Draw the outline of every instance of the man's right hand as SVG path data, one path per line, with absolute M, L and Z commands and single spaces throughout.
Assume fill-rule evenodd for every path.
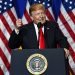
M 16 27 L 17 29 L 22 26 L 22 20 L 21 19 L 17 19 L 16 22 Z

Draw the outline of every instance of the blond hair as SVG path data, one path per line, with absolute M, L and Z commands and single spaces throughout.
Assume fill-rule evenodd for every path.
M 45 11 L 45 8 L 43 4 L 33 4 L 29 9 L 29 14 L 32 15 L 32 12 L 37 10 L 41 9 Z

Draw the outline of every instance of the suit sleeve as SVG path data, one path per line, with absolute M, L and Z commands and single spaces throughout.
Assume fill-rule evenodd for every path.
M 20 35 L 15 33 L 15 32 L 14 30 L 11 34 L 11 36 L 10 36 L 8 44 L 11 49 L 14 49 L 19 47 L 21 43 L 21 40 Z
M 59 28 L 57 24 L 54 26 L 56 26 L 55 29 L 56 40 L 62 49 L 63 48 L 67 48 L 68 50 L 69 46 L 67 39 L 63 34 Z

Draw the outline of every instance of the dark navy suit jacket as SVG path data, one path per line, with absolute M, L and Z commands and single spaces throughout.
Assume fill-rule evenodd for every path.
M 15 32 L 15 31 L 12 32 L 9 40 L 9 47 L 13 49 L 15 48 L 19 48 L 17 47 L 22 46 L 23 49 L 37 49 L 38 48 L 38 44 L 36 35 L 35 28 L 33 22 L 30 23 L 21 27 L 18 36 Z M 59 44 L 61 48 L 68 48 L 67 38 L 63 35 L 58 26 L 56 22 L 48 21 L 47 20 L 44 24 L 44 34 L 46 46 L 46 48 L 56 48 L 57 46 L 57 44 Z

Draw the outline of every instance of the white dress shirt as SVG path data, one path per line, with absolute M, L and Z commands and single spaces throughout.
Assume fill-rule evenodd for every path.
M 34 24 L 35 29 L 37 38 L 38 41 L 38 28 L 36 24 Z M 42 28 L 43 34 L 44 32 L 44 25 Z

